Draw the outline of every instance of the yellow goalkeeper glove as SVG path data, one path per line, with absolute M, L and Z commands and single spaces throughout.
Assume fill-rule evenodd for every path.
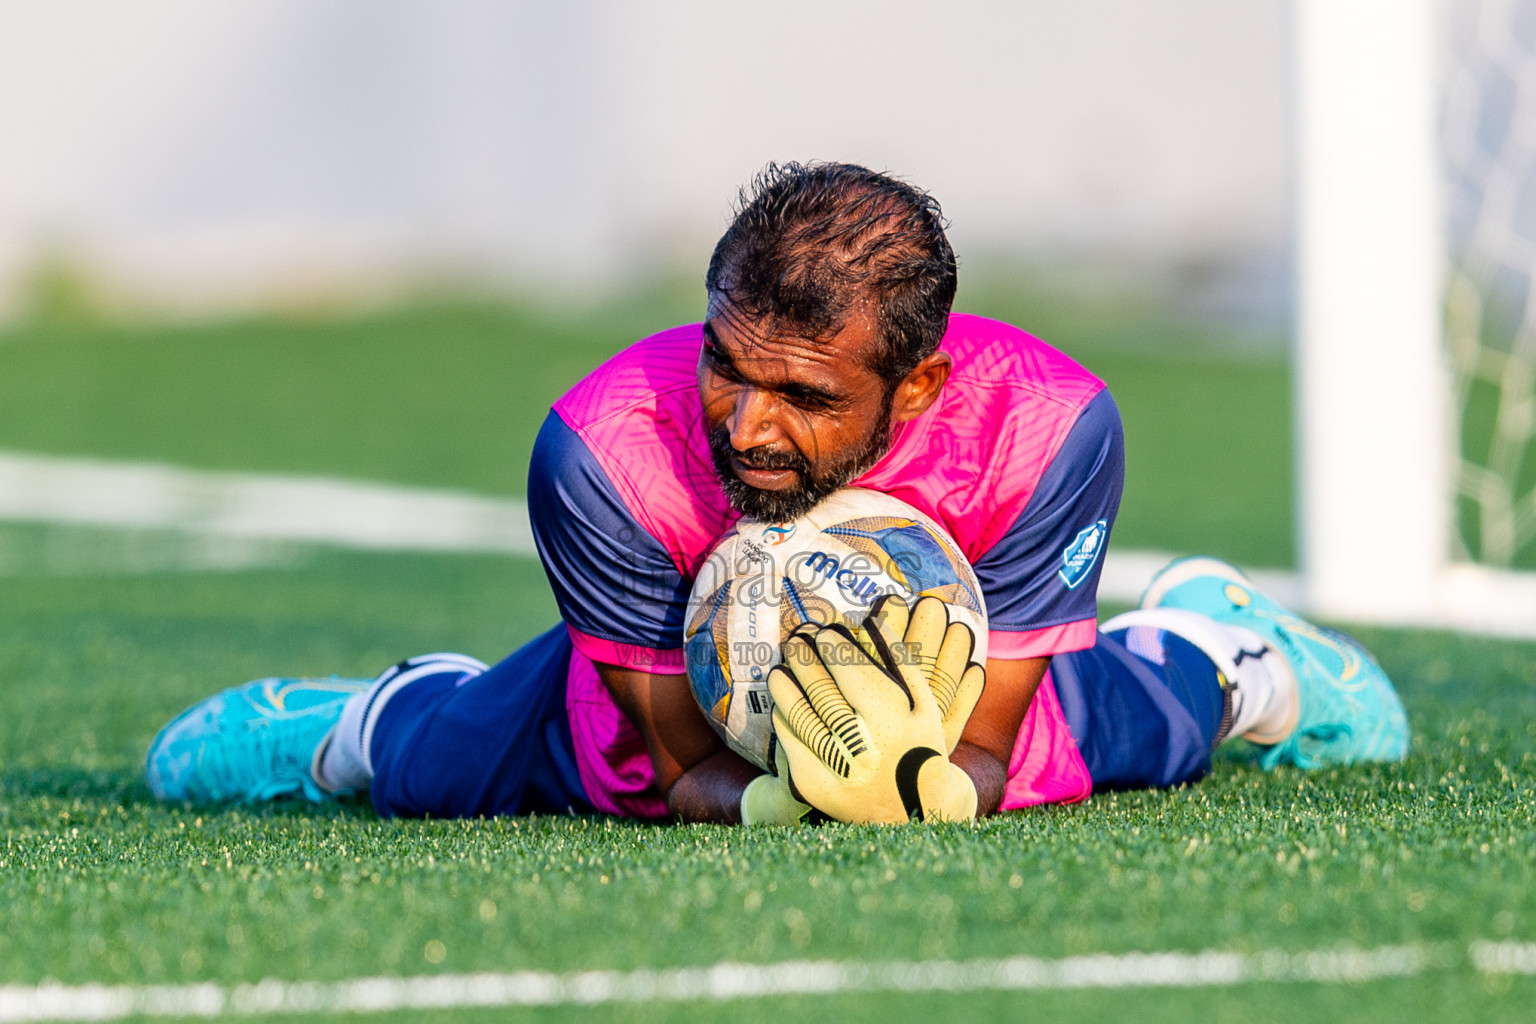
M 782 746 L 775 743 L 775 765 L 778 773 L 758 776 L 744 788 L 740 802 L 740 814 L 743 825 L 797 825 L 805 823 L 815 809 L 793 796 L 789 783 L 789 768 Z
M 863 630 L 858 638 L 841 625 L 794 633 L 784 645 L 784 661 L 769 674 L 775 733 L 787 757 L 796 788 L 811 805 L 835 819 L 850 822 L 904 822 L 912 820 L 970 820 L 977 814 L 977 795 L 969 776 L 948 760 L 945 723 L 927 679 L 910 686 L 897 664 L 898 658 L 881 629 Z
M 976 639 L 967 624 L 950 621 L 946 603 L 935 597 L 922 597 L 910 608 L 899 596 L 885 595 L 876 601 L 860 630 L 860 641 L 874 658 L 878 653 L 870 635 L 878 633 L 897 658 L 897 667 L 909 688 L 926 685 L 933 695 L 943 721 L 946 754 L 953 753 L 985 686 L 985 668 L 972 660 Z

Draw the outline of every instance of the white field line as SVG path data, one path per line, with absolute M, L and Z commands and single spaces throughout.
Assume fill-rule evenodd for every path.
M 1169 552 L 1142 550 L 1117 550 L 1112 547 L 1106 551 L 1105 564 L 1101 571 L 1098 596 L 1107 601 L 1136 603 L 1153 576 L 1178 555 Z M 1254 570 L 1247 572 L 1255 585 L 1275 600 L 1293 609 L 1303 607 L 1305 598 L 1301 580 L 1298 574 L 1281 570 Z
M 203 472 L 155 464 L 124 463 L 0 453 L 0 520 L 136 529 L 167 529 L 232 539 L 323 543 L 369 549 L 479 552 L 536 555 L 525 503 L 456 492 L 414 489 L 332 479 Z
M 1344 949 L 1289 953 L 1277 950 L 1248 955 L 1215 951 L 1083 955 L 1054 960 L 1029 957 L 951 961 L 863 963 L 808 961 L 761 965 L 725 963 L 707 967 L 633 971 L 535 972 L 364 978 L 331 983 L 267 981 L 230 987 L 209 983 L 180 986 L 0 986 L 0 1024 L 28 1021 L 107 1020 L 136 1015 L 178 1017 L 329 1012 L 361 1013 L 430 1008 L 581 1005 L 747 999 L 778 996 L 886 992 L 910 993 L 1171 987 L 1188 988 L 1222 987 L 1257 982 L 1356 983 L 1418 974 L 1429 968 L 1452 966 L 1455 960 L 1418 946 L 1394 946 L 1365 950 Z M 1478 960 L 1481 951 L 1518 948 L 1478 943 L 1470 954 L 1481 971 L 1502 971 L 1502 953 L 1489 954 L 1491 967 Z M 1536 947 L 1518 947 L 1528 952 L 1509 955 L 1536 964 Z
M 71 555 L 59 551 L 40 561 L 67 572 L 95 567 L 128 569 L 237 568 L 283 559 L 282 542 L 306 542 L 375 549 L 503 553 L 536 556 L 526 505 L 519 500 L 319 478 L 201 472 L 171 466 L 46 457 L 0 452 L 0 520 L 185 533 L 193 539 L 183 546 L 141 537 L 127 541 L 125 551 L 92 550 Z M 1164 553 L 1109 550 L 1098 593 L 1108 601 L 1135 602 L 1153 574 L 1173 557 Z M 1256 581 L 1284 603 L 1300 594 L 1293 574 L 1260 574 Z
M 1515 974 L 1536 975 L 1536 943 L 1502 942 L 1478 942 L 1471 945 L 1469 957 L 1473 966 L 1480 971 L 1491 974 Z

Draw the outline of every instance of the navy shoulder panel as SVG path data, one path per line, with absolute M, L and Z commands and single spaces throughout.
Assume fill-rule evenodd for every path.
M 527 499 L 536 544 L 565 622 L 579 631 L 601 639 L 661 650 L 678 649 L 683 643 L 683 623 L 690 587 L 660 543 L 639 524 L 583 440 L 554 412 L 549 414 L 537 438 L 531 460 Z
M 1124 472 L 1124 448 L 1120 414 L 1108 390 L 1102 391 L 1087 404 L 1043 475 L 1025 508 L 1006 535 L 974 563 L 987 605 L 991 630 L 1023 632 L 1097 617 L 1096 591 L 1103 562 L 1102 554 L 1121 501 Z

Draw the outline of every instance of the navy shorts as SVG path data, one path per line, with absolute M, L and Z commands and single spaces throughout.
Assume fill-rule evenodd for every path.
M 1207 774 L 1227 706 L 1216 667 L 1197 647 L 1174 635 L 1160 631 L 1155 652 L 1133 653 L 1126 645 L 1126 630 L 1099 634 L 1094 648 L 1053 657 L 1050 671 L 1067 723 L 1086 765 L 1095 791 L 1168 787 L 1197 780 Z
M 573 646 L 562 624 L 537 637 L 482 674 L 460 682 L 454 675 L 429 676 L 400 688 L 379 713 L 371 744 L 375 772 L 371 792 L 373 806 L 384 817 L 466 817 L 542 813 L 595 813 L 578 772 L 566 702 L 566 683 Z

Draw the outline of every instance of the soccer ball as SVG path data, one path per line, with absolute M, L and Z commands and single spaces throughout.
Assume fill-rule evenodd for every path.
M 731 748 L 760 767 L 771 770 L 774 739 L 767 674 L 781 659 L 781 642 L 802 623 L 843 624 L 855 630 L 879 595 L 895 594 L 910 602 L 921 596 L 936 596 L 949 603 L 951 618 L 965 623 L 976 636 L 975 661 L 985 664 L 988 624 L 980 584 L 957 545 L 938 524 L 905 502 L 874 491 L 847 487 L 827 497 L 805 516 L 788 524 L 741 520 L 718 541 L 696 576 L 686 612 L 685 651 L 687 670 L 693 693 L 706 717 Z

